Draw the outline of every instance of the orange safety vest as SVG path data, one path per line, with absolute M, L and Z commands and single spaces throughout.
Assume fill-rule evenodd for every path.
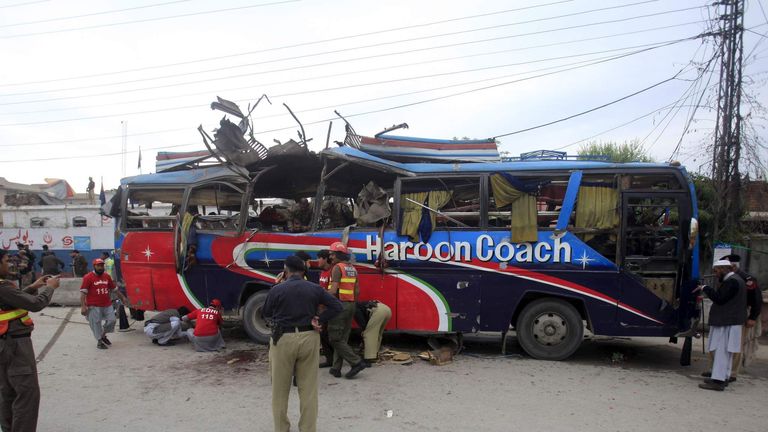
M 349 302 L 355 301 L 354 292 L 355 286 L 357 279 L 357 272 L 353 265 L 348 263 L 340 263 L 336 265 L 341 271 L 341 278 L 338 287 L 338 296 L 339 300 Z
M 4 335 L 7 331 L 9 326 L 9 322 L 15 319 L 20 319 L 22 323 L 26 326 L 33 326 L 33 321 L 28 315 L 28 311 L 21 309 L 14 309 L 12 310 L 0 310 L 0 336 Z

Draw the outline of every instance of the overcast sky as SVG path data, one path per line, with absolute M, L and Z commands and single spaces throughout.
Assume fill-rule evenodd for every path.
M 262 102 L 253 113 L 257 138 L 266 145 L 296 137 L 296 126 L 282 104 L 287 103 L 305 125 L 312 150 L 322 149 L 334 108 L 347 117 L 359 133 L 370 136 L 393 124 L 408 122 L 410 129 L 397 134 L 433 138 L 486 138 L 526 129 L 586 111 L 655 85 L 635 96 L 571 120 L 500 138 L 502 150 L 515 155 L 529 150 L 563 148 L 575 154 L 582 139 L 622 142 L 638 138 L 659 162 L 669 159 L 682 135 L 679 158 L 693 171 L 706 162 L 704 147 L 714 125 L 713 114 L 701 108 L 683 136 L 692 111 L 710 77 L 689 64 L 706 62 L 712 55 L 713 39 L 694 37 L 708 30 L 717 11 L 710 0 L 547 0 L 429 1 L 303 0 L 299 1 L 197 0 L 74 1 L 0 0 L 0 176 L 18 183 L 42 183 L 45 177 L 67 179 L 77 192 L 84 192 L 89 175 L 111 190 L 123 175 L 137 175 L 138 151 L 141 147 L 143 173 L 154 172 L 155 152 L 204 150 L 197 125 L 212 133 L 222 114 L 209 109 L 217 95 L 245 106 L 267 93 L 273 105 Z M 748 0 L 745 22 L 746 73 L 752 93 L 768 106 L 763 90 L 768 74 L 768 45 L 765 41 L 768 0 Z M 122 155 L 122 121 L 128 125 L 125 169 Z M 335 120 L 331 140 L 343 140 L 343 123 Z

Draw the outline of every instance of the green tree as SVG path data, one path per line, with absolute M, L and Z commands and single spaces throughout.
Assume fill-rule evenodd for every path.
M 620 144 L 608 141 L 604 142 L 592 141 L 582 145 L 578 152 L 578 156 L 592 156 L 603 155 L 608 156 L 609 160 L 616 163 L 635 162 L 654 162 L 653 158 L 648 155 L 646 150 L 637 138 Z

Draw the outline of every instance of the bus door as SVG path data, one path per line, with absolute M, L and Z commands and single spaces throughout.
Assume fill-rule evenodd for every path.
M 663 192 L 651 192 L 635 193 L 622 193 L 622 203 L 621 288 L 618 322 L 622 328 L 641 327 L 658 327 L 662 324 L 666 326 L 675 324 L 674 314 L 679 305 L 679 289 L 682 281 L 687 239 L 687 227 L 681 222 L 690 220 L 686 194 Z
M 225 269 L 231 261 L 218 263 L 214 255 L 233 243 L 216 241 L 224 237 L 234 238 L 240 235 L 248 214 L 247 202 L 242 198 L 246 195 L 246 185 L 227 181 L 215 180 L 194 185 L 190 188 L 183 207 L 185 211 L 177 223 L 174 238 L 177 272 L 183 275 L 190 291 L 201 302 L 205 304 L 213 298 L 219 298 L 226 307 L 235 304 L 239 301 L 239 290 L 223 289 L 225 287 L 239 287 L 243 284 L 242 277 Z M 230 261 L 232 254 L 229 250 L 222 252 Z

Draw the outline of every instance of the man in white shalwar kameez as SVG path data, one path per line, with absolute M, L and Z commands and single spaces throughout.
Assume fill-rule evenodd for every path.
M 726 260 L 717 260 L 713 267 L 716 276 L 721 283 L 717 289 L 707 286 L 701 287 L 702 291 L 709 297 L 712 302 L 709 317 L 709 324 L 710 328 L 708 350 L 713 353 L 714 358 L 711 379 L 707 379 L 698 387 L 710 390 L 723 391 L 728 383 L 731 374 L 733 354 L 741 352 L 741 337 L 742 327 L 746 321 L 746 291 L 745 282 L 733 272 L 730 261 Z

